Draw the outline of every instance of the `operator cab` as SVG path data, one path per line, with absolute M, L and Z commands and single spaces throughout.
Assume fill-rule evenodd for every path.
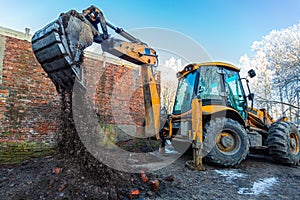
M 179 80 L 177 92 L 173 110 L 173 115 L 180 115 L 189 112 L 191 109 L 191 105 L 192 99 L 197 98 L 202 98 L 203 106 L 210 105 L 221 105 L 225 106 L 230 107 L 239 112 L 243 119 L 246 119 L 246 114 L 247 102 L 246 97 L 241 81 L 239 74 L 239 69 L 229 64 L 225 63 L 217 62 L 212 63 L 192 64 L 185 67 L 185 69 L 178 73 L 177 76 Z

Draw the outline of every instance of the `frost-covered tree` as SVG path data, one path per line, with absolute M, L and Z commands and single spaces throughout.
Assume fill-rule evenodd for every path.
M 257 77 L 251 81 L 253 84 L 253 89 L 257 95 L 256 102 L 256 106 L 267 108 L 270 113 L 275 117 L 279 117 L 280 115 L 284 115 L 290 118 L 290 120 L 299 122 L 300 86 L 300 22 L 298 24 L 279 30 L 273 30 L 267 35 L 263 37 L 261 41 L 255 41 L 251 47 L 252 54 L 250 56 L 245 55 L 240 58 L 240 64 L 242 68 L 254 68 L 257 73 Z
M 180 58 L 170 57 L 169 59 L 165 60 L 165 64 L 163 64 L 159 66 L 159 70 L 161 71 L 161 103 L 163 107 L 165 107 L 168 113 L 171 113 L 173 108 L 177 87 L 178 81 L 176 77 L 176 73 L 181 70 L 182 70 L 183 66 L 182 59 Z
M 172 111 L 175 99 L 176 92 L 177 86 L 177 82 L 173 81 L 169 81 L 162 84 L 161 89 L 161 100 L 162 106 L 166 108 L 167 112 L 167 113 L 171 113 Z

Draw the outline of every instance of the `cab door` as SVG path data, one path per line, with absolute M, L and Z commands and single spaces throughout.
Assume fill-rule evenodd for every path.
M 233 108 L 238 111 L 241 115 L 243 119 L 246 119 L 246 113 L 245 111 L 247 107 L 247 103 L 244 91 L 240 80 L 239 73 L 236 71 L 225 69 L 224 68 L 225 74 L 225 89 L 227 96 L 227 104 L 228 106 Z

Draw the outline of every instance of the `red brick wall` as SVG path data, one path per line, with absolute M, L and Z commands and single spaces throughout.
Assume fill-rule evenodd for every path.
M 3 60 L 2 85 L 0 82 L 0 142 L 25 142 L 48 143 L 52 144 L 56 142 L 55 137 L 58 134 L 60 121 L 60 100 L 53 84 L 36 60 L 32 52 L 30 42 L 10 37 L 5 37 L 5 50 Z M 86 77 L 87 87 L 95 88 L 95 93 L 91 94 L 95 103 L 94 107 L 99 115 L 102 122 L 110 124 L 143 125 L 144 117 L 143 95 L 139 71 L 135 69 L 107 62 L 103 67 L 103 61 L 86 57 L 84 63 L 86 70 Z
M 93 90 L 91 89 L 96 88 L 92 95 L 95 110 L 99 115 L 101 121 L 110 124 L 135 125 L 142 126 L 144 122 L 144 106 L 143 91 L 141 83 L 141 77 L 138 70 L 123 66 L 105 62 L 105 66 L 103 66 L 103 62 L 104 61 L 90 58 L 86 58 L 84 64 L 86 71 L 87 88 Z
M 45 142 L 51 142 L 57 132 L 58 126 L 57 113 L 60 113 L 59 98 L 51 81 L 47 78 L 45 73 L 41 67 L 38 64 L 32 52 L 30 42 L 9 37 L 5 37 L 5 52 L 3 58 L 2 85 L 0 83 L 0 112 L 1 142 L 6 141 L 23 141 L 30 142 L 34 141 Z

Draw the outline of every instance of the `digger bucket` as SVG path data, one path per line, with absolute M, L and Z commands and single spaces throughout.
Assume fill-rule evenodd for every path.
M 32 39 L 32 48 L 35 55 L 44 70 L 55 85 L 57 90 L 60 88 L 67 90 L 72 90 L 74 82 L 76 78 L 83 84 L 83 70 L 82 66 L 83 58 L 83 50 L 93 43 L 94 36 L 98 34 L 98 32 L 83 15 L 73 10 L 66 13 L 61 14 L 58 19 L 35 33 Z

